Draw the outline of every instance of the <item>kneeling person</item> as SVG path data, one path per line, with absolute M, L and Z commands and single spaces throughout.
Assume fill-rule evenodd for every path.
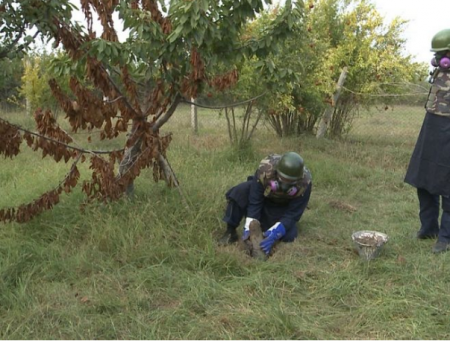
M 227 191 L 225 196 L 228 203 L 223 221 L 227 223 L 227 230 L 219 242 L 223 245 L 238 242 L 238 236 L 236 230 L 242 219 L 246 217 L 242 240 L 247 240 L 250 235 L 250 223 L 255 219 L 260 222 L 264 238 L 260 245 L 263 251 L 268 255 L 276 241 L 290 242 L 294 241 L 298 234 L 297 223 L 303 215 L 311 195 L 312 179 L 309 170 L 304 166 L 304 162 L 301 156 L 294 152 L 288 152 L 282 155 L 273 154 L 263 159 L 253 177 L 249 176 L 246 182 L 241 183 Z

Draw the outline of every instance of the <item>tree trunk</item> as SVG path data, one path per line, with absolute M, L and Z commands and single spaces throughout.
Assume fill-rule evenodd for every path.
M 129 168 L 131 167 L 137 156 L 140 153 L 142 140 L 139 138 L 132 146 L 125 149 L 124 156 L 119 166 L 119 171 L 118 176 L 119 178 L 128 171 Z M 126 195 L 131 198 L 134 193 L 134 183 L 132 182 L 128 184 L 126 191 Z M 134 134 L 135 130 L 135 122 L 133 122 L 133 127 L 129 136 L 129 138 Z
M 135 162 L 136 158 L 141 151 L 142 140 L 139 137 L 131 147 L 127 147 L 125 150 L 124 156 L 119 166 L 119 170 L 118 177 L 127 172 L 134 162 Z M 169 109 L 162 115 L 157 118 L 155 123 L 152 127 L 152 131 L 155 132 L 159 130 L 169 119 L 172 116 L 181 100 L 181 96 L 176 95 Z M 134 192 L 134 186 L 133 182 L 128 184 L 126 191 L 127 196 L 132 197 Z M 132 138 L 136 128 L 135 127 L 138 121 L 134 121 L 132 130 L 128 138 Z M 166 176 L 166 182 L 170 185 L 171 178 Z M 174 173 L 173 178 L 175 179 Z

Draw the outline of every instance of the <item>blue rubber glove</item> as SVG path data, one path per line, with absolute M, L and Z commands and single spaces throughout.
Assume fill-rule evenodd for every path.
M 266 254 L 267 255 L 269 254 L 275 242 L 283 237 L 286 233 L 286 232 L 285 228 L 283 224 L 279 222 L 275 224 L 269 229 L 265 232 L 263 234 L 266 238 L 262 240 L 260 244 L 261 248 Z
M 242 237 L 242 241 L 249 239 L 250 235 L 250 231 L 249 229 L 250 223 L 255 219 L 247 217 L 245 223 Z

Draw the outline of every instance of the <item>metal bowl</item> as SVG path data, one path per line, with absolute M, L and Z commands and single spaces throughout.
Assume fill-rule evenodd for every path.
M 376 258 L 380 253 L 384 245 L 389 239 L 387 235 L 383 233 L 376 231 L 369 231 L 366 230 L 362 231 L 358 231 L 352 234 L 352 239 L 356 249 L 361 258 L 367 260 L 371 260 Z

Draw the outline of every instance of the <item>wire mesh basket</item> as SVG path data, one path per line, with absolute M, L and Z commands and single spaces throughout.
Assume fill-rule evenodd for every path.
M 383 233 L 375 231 L 365 231 L 358 231 L 352 234 L 352 239 L 356 249 L 361 258 L 367 260 L 371 260 L 377 258 L 385 244 L 389 239 L 387 235 Z

